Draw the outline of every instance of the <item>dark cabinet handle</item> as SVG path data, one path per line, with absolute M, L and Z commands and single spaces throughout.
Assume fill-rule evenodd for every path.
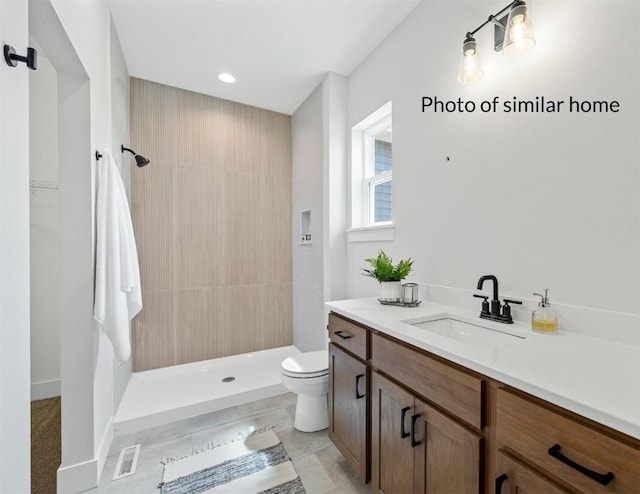
M 414 448 L 422 444 L 422 441 L 416 441 L 415 436 L 415 432 L 416 424 L 417 420 L 421 417 L 421 414 L 414 414 L 416 415 L 412 415 L 411 420 L 410 432 L 411 436 L 411 447 Z
M 508 478 L 507 474 L 503 474 L 501 475 L 495 479 L 495 494 L 501 494 L 501 491 L 503 483 L 508 480 Z
M 353 336 L 347 334 L 346 336 L 343 332 L 344 331 L 336 331 L 334 334 L 344 340 L 349 339 Z
M 366 393 L 360 394 L 359 391 L 359 385 L 360 379 L 364 377 L 364 374 L 358 374 L 360 375 L 356 375 L 355 384 L 355 393 L 356 399 L 360 399 L 364 397 Z
M 605 486 L 609 484 L 614 479 L 614 475 L 611 471 L 605 474 L 601 474 L 587 468 L 575 462 L 561 453 L 560 451 L 561 447 L 558 443 L 548 449 L 548 454 L 574 469 L 580 472 L 590 478 Z
M 406 407 L 402 409 L 401 410 L 400 437 L 403 439 L 409 437 L 410 433 L 406 432 L 404 427 L 405 419 L 407 413 L 410 409 L 412 407 Z

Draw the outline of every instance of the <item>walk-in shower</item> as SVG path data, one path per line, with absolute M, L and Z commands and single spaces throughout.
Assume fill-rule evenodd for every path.
M 209 360 L 133 373 L 114 420 L 114 431 L 116 435 L 127 434 L 138 430 L 157 426 L 280 394 L 287 392 L 280 380 L 280 363 L 286 358 L 301 353 L 293 345 Z

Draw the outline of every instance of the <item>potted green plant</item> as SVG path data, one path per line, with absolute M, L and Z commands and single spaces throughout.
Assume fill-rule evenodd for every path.
M 386 301 L 397 301 L 401 299 L 402 286 L 401 281 L 411 272 L 413 263 L 414 262 L 412 258 L 402 260 L 396 265 L 393 264 L 393 260 L 381 249 L 376 257 L 364 259 L 371 265 L 371 269 L 363 268 L 363 275 L 375 278 L 381 285 L 381 292 L 380 299 Z

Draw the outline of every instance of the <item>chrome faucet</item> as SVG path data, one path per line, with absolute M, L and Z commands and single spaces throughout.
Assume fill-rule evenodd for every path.
M 484 295 L 474 294 L 474 297 L 483 298 L 482 309 L 480 315 L 481 318 L 488 319 L 507 324 L 513 324 L 513 320 L 511 314 L 511 308 L 509 304 L 522 304 L 522 302 L 516 300 L 504 299 L 504 305 L 502 305 L 499 299 L 499 287 L 497 278 L 493 275 L 484 275 L 479 278 L 476 289 L 481 290 L 484 284 L 484 282 L 488 280 L 493 282 L 493 297 L 489 307 L 488 297 Z

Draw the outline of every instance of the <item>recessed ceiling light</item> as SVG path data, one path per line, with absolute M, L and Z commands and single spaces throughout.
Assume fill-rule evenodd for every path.
M 231 84 L 235 83 L 236 79 L 232 74 L 228 73 L 220 73 L 218 76 L 219 80 L 226 83 Z

